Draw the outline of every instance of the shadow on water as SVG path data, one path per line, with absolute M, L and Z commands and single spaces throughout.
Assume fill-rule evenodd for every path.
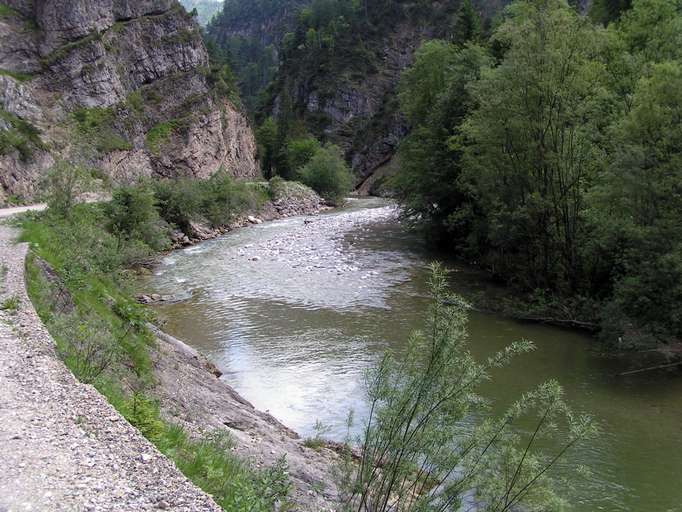
M 418 236 L 401 228 L 391 207 L 375 201 L 354 203 L 351 208 L 315 218 L 311 225 L 294 218 L 251 227 L 166 257 L 144 291 L 188 297 L 187 301 L 158 307 L 159 314 L 166 322 L 165 329 L 204 352 L 224 371 L 224 379 L 257 407 L 267 411 L 305 436 L 312 435 L 316 419 L 331 427 L 331 437 L 344 437 L 346 415 L 351 408 L 360 418 L 365 410 L 363 374 L 387 348 L 400 352 L 409 333 L 421 326 L 428 303 L 428 264 L 431 257 Z M 600 356 L 591 338 L 580 333 L 539 325 L 518 323 L 496 315 L 473 312 L 469 324 L 471 351 L 481 359 L 520 338 L 531 339 L 539 349 L 494 373 L 494 381 L 483 388 L 483 394 L 493 399 L 492 413 L 500 413 L 522 393 L 551 378 L 559 379 L 575 409 L 589 412 L 600 420 L 604 434 L 596 441 L 577 450 L 559 473 L 575 481 L 574 463 L 591 467 L 592 477 L 578 482 L 572 495 L 578 511 L 682 511 L 682 379 L 678 373 L 657 373 L 615 378 L 629 363 Z M 451 263 L 453 290 L 462 293 L 496 293 L 496 289 L 465 268 Z

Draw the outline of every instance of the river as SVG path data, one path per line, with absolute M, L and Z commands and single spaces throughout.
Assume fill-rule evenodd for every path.
M 156 307 L 165 330 L 207 354 L 224 373 L 224 379 L 258 408 L 266 410 L 305 437 L 313 435 L 316 420 L 329 427 L 328 438 L 343 438 L 349 409 L 360 419 L 365 411 L 363 375 L 385 349 L 402 350 L 409 332 L 421 326 L 428 303 L 428 263 L 434 258 L 416 234 L 405 229 L 397 222 L 395 208 L 379 200 L 354 200 L 348 208 L 321 215 L 307 224 L 303 218 L 292 218 L 250 227 L 166 256 L 145 284 L 145 291 L 176 296 L 181 301 Z M 615 376 L 633 365 L 631 360 L 600 356 L 595 341 L 582 333 L 513 321 L 494 314 L 472 312 L 469 327 L 472 352 L 481 359 L 517 339 L 532 339 L 538 350 L 514 361 L 510 367 L 494 372 L 494 381 L 481 391 L 493 401 L 493 414 L 503 411 L 518 395 L 553 377 L 561 382 L 573 407 L 597 417 L 603 431 L 599 438 L 575 450 L 557 473 L 571 479 L 574 488 L 568 491 L 577 511 L 682 512 L 682 375 L 678 372 Z M 473 271 L 449 261 L 453 290 L 467 296 L 500 292 Z M 576 478 L 576 463 L 592 468 L 590 478 Z

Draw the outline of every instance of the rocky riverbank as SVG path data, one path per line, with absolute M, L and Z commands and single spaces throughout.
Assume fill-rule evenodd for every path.
M 5 448 L 0 460 L 8 470 L 0 479 L 0 510 L 141 510 L 216 511 L 220 509 L 211 498 L 190 482 L 101 396 L 94 387 L 78 382 L 57 355 L 56 345 L 39 318 L 26 293 L 24 263 L 28 246 L 13 244 L 18 231 L 0 225 L 0 254 L 2 282 L 0 316 L 0 340 L 3 349 L 0 355 L 0 442 Z M 156 337 L 151 353 L 154 386 L 152 394 L 159 402 L 162 416 L 171 423 L 181 425 L 194 437 L 217 430 L 230 432 L 235 442 L 234 452 L 256 468 L 266 468 L 282 459 L 286 460 L 292 485 L 289 510 L 334 510 L 338 499 L 334 470 L 337 454 L 332 450 L 306 448 L 299 436 L 266 413 L 260 412 L 219 379 L 220 372 L 201 355 L 177 340 L 151 327 Z M 241 226 L 293 215 L 315 214 L 325 207 L 314 192 L 298 184 L 287 184 L 271 195 L 272 199 L 251 215 L 246 214 L 221 230 L 206 231 L 189 239 L 191 244 Z M 37 267 L 52 278 L 59 279 L 46 262 L 36 258 Z

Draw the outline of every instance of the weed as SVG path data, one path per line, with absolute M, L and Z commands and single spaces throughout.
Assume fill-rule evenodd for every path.
M 4 311 L 15 312 L 19 309 L 21 302 L 17 296 L 13 296 L 6 299 L 0 303 L 0 310 Z

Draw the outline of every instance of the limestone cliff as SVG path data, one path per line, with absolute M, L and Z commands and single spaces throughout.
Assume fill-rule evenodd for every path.
M 176 0 L 4 0 L 0 5 L 0 201 L 10 195 L 29 197 L 35 193 L 39 179 L 57 158 L 77 158 L 100 168 L 115 181 L 126 182 L 142 177 L 187 177 L 206 178 L 222 168 L 238 177 L 252 177 L 258 173 L 255 142 L 247 119 L 222 88 L 215 87 L 221 76 L 211 66 L 197 24 Z
M 258 38 L 264 44 L 272 44 L 279 49 L 279 69 L 268 91 L 269 99 L 260 115 L 285 116 L 289 125 L 302 123 L 306 131 L 342 147 L 356 175 L 356 182 L 359 186 L 378 169 L 390 162 L 409 127 L 398 111 L 397 86 L 402 71 L 412 63 L 415 51 L 424 40 L 436 37 L 456 40 L 463 29 L 458 23 L 458 17 L 464 4 L 463 0 L 441 0 L 424 3 L 396 0 L 356 3 L 349 0 L 323 6 L 312 5 L 300 15 L 291 14 L 310 4 L 310 0 L 268 0 L 241 4 L 235 0 L 229 10 L 214 19 L 208 31 L 220 45 L 238 38 Z M 509 0 L 471 0 L 471 5 L 481 20 L 488 20 L 502 9 Z

